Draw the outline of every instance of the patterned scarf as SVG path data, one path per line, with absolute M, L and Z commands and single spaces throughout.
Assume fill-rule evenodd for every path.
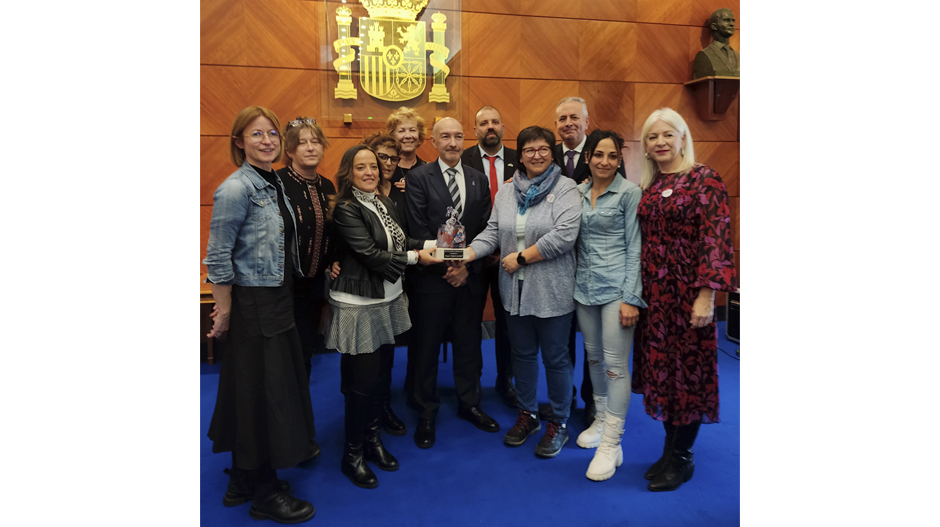
M 561 175 L 561 168 L 557 165 L 552 163 L 547 170 L 540 175 L 532 179 L 525 178 L 525 171 L 521 168 L 517 169 L 517 173 L 513 180 L 514 189 L 516 193 L 517 202 L 519 206 L 519 214 L 524 215 L 529 208 L 537 204 L 549 195 Z
M 404 251 L 405 245 L 405 237 L 400 227 L 390 216 L 387 210 L 378 198 L 375 192 L 369 193 L 365 193 L 354 187 L 352 189 L 354 197 L 363 202 L 372 204 L 378 212 L 381 221 L 392 237 L 395 251 L 399 252 Z

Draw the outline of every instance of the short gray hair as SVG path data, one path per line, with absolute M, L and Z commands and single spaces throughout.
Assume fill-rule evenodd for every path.
M 586 102 L 583 98 L 577 97 L 564 97 L 556 106 L 556 112 L 558 107 L 565 103 L 570 102 L 576 102 L 581 103 L 584 117 L 587 118 L 588 116 L 588 111 L 587 107 Z

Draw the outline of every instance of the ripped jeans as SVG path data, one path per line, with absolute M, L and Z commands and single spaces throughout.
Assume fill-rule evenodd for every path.
M 635 325 L 623 329 L 619 321 L 619 310 L 623 300 L 619 298 L 607 304 L 592 306 L 583 305 L 576 302 L 577 319 L 584 341 L 585 357 L 588 362 L 594 396 L 608 396 L 608 411 L 616 417 L 625 419 L 631 394 L 630 354 L 632 346 Z

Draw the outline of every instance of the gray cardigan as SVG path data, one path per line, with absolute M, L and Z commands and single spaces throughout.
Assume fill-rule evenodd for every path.
M 525 227 L 525 247 L 535 244 L 544 261 L 527 265 L 521 299 L 519 295 L 517 274 L 511 275 L 499 267 L 499 289 L 503 305 L 511 315 L 545 318 L 559 316 L 575 311 L 574 296 L 576 262 L 574 249 L 580 227 L 580 194 L 571 178 L 561 176 L 547 198 L 528 210 Z M 516 224 L 518 209 L 514 184 L 500 185 L 487 226 L 470 244 L 478 259 L 498 249 L 503 257 L 517 251 Z M 513 177 L 522 177 L 518 173 Z

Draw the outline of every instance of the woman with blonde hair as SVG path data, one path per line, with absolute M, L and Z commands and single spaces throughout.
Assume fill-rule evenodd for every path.
M 231 507 L 252 499 L 249 515 L 256 519 L 272 519 L 281 523 L 299 523 L 311 519 L 316 512 L 311 504 L 290 495 L 288 482 L 278 480 L 275 469 L 291 467 L 315 455 L 313 418 L 308 381 L 303 364 L 303 354 L 294 318 L 292 279 L 302 275 L 294 214 L 285 193 L 283 184 L 271 165 L 282 157 L 283 149 L 277 116 L 265 107 L 252 106 L 238 112 L 230 133 L 230 156 L 237 170 L 220 184 L 213 197 L 214 201 L 205 263 L 214 300 L 212 338 L 229 333 L 228 350 L 222 363 L 217 400 L 207 436 L 213 441 L 213 452 L 232 452 L 232 469 L 227 471 L 230 478 L 223 504 Z
M 644 154 L 640 187 L 644 190 L 637 211 L 642 237 L 641 264 L 643 289 L 648 308 L 641 312 L 634 351 L 633 392 L 643 395 L 646 412 L 664 425 L 666 438 L 662 457 L 651 466 L 645 475 L 650 491 L 672 491 L 691 478 L 694 470 L 692 447 L 701 423 L 719 422 L 718 402 L 717 338 L 714 318 L 714 291 L 735 291 L 736 282 L 727 192 L 721 179 L 713 169 L 695 162 L 693 141 L 687 124 L 679 114 L 666 107 L 653 112 L 643 125 L 641 136 Z

